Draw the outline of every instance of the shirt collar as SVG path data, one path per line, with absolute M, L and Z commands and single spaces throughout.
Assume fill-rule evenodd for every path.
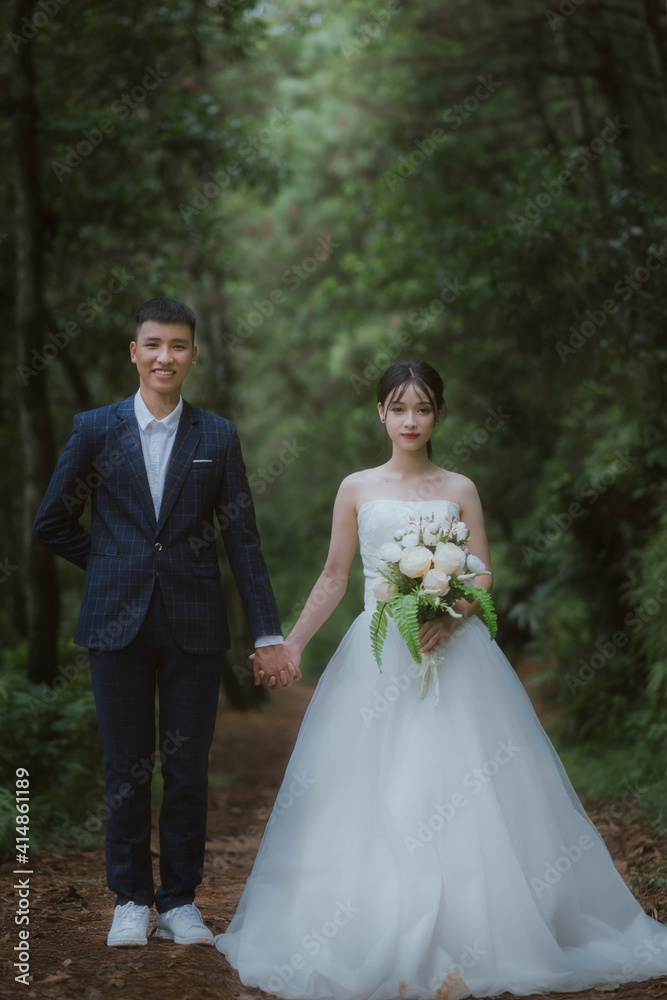
M 178 404 L 171 413 L 161 420 L 156 419 L 146 405 L 141 395 L 140 389 L 138 389 L 134 398 L 134 410 L 139 426 L 142 431 L 147 429 L 148 425 L 154 422 L 165 428 L 169 433 L 173 433 L 178 425 L 183 408 L 183 399 L 180 395 Z

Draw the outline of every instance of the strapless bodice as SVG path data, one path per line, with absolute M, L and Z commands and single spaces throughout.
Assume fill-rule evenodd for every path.
M 398 530 L 407 528 L 410 517 L 424 515 L 434 518 L 441 523 L 447 520 L 451 522 L 459 519 L 459 506 L 456 502 L 447 500 L 401 500 L 378 498 L 362 504 L 358 512 L 358 533 L 365 580 L 364 597 L 364 606 L 366 610 L 375 610 L 377 600 L 372 590 L 379 577 L 378 570 L 379 559 L 378 550 L 383 544 L 394 540 L 394 535 Z

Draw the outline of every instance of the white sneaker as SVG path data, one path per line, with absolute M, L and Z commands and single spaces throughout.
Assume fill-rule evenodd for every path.
M 172 940 L 179 944 L 185 944 L 202 943 L 212 945 L 214 941 L 214 935 L 204 924 L 200 911 L 194 903 L 178 906 L 158 915 L 155 936 L 160 939 Z
M 113 922 L 107 938 L 107 946 L 147 946 L 147 932 L 150 916 L 150 908 L 146 905 L 137 905 L 132 901 L 123 905 L 119 904 L 115 906 Z

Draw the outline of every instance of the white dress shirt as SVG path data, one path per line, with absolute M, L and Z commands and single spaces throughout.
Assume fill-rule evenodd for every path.
M 182 396 L 173 411 L 161 420 L 155 418 L 144 402 L 139 389 L 134 398 L 134 409 L 139 428 L 143 455 L 156 516 L 158 520 L 163 495 L 166 473 L 183 407 Z
M 161 420 L 156 419 L 146 405 L 139 389 L 134 398 L 134 411 L 138 422 L 143 455 L 156 517 L 158 519 L 163 496 L 166 473 L 183 407 L 183 400 L 181 395 L 177 405 L 173 411 Z M 255 640 L 255 647 L 283 643 L 282 635 L 259 636 Z

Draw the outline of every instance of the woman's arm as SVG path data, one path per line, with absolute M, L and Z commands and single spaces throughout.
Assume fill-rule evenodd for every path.
M 470 554 L 476 555 L 484 564 L 488 571 L 492 570 L 490 553 L 485 529 L 483 513 L 480 499 L 474 483 L 470 480 L 465 480 L 465 489 L 461 490 L 462 498 L 460 518 L 468 527 L 470 531 L 470 537 L 467 544 Z M 492 587 L 492 575 L 479 575 L 475 579 L 477 585 L 491 591 Z
M 290 661 L 298 666 L 302 652 L 308 642 L 329 617 L 341 600 L 347 588 L 349 572 L 358 542 L 356 503 L 356 489 L 351 476 L 340 485 L 334 506 L 332 522 L 332 531 L 328 556 L 323 571 L 315 584 L 297 621 L 285 641 Z
M 468 544 L 469 553 L 480 558 L 488 570 L 492 569 L 481 503 L 476 487 L 471 480 L 465 479 L 459 491 L 460 499 L 460 520 L 466 524 L 471 532 Z M 476 612 L 479 606 L 477 601 L 470 603 L 462 598 L 453 605 L 453 610 L 462 616 L 460 619 L 447 615 L 439 616 L 424 623 L 420 630 L 420 648 L 422 653 L 431 653 L 462 624 Z M 492 575 L 478 575 L 475 579 L 476 585 L 490 591 L 492 587 Z

